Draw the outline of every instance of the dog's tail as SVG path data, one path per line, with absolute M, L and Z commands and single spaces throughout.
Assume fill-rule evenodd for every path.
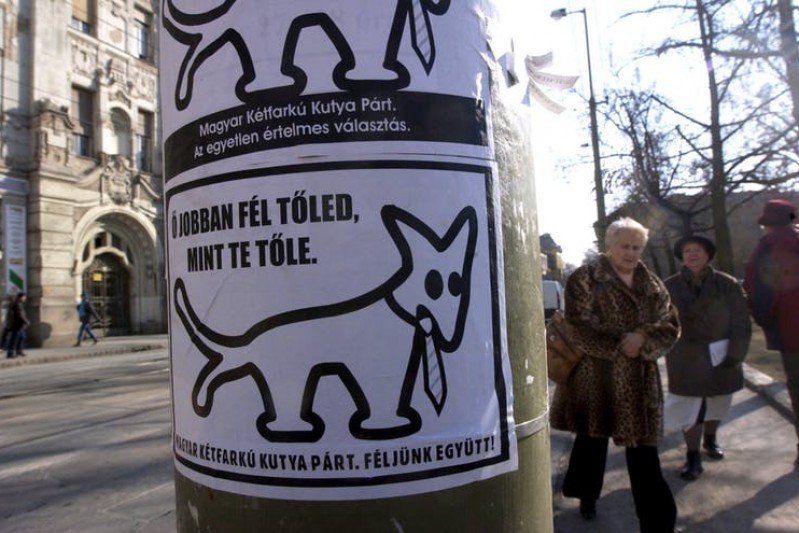
M 185 285 L 182 279 L 178 278 L 175 282 L 174 291 L 174 309 L 193 345 L 209 360 L 199 373 L 192 392 L 192 401 L 195 412 L 202 416 L 207 416 L 212 408 L 214 391 L 223 383 L 234 380 L 247 374 L 243 369 L 242 363 L 223 353 L 224 346 L 218 344 L 208 337 L 223 337 L 209 328 L 200 321 L 189 300 Z
M 192 341 L 206 356 L 210 356 L 219 352 L 210 347 L 211 344 L 216 344 L 209 341 L 207 335 L 201 334 L 202 330 L 210 329 L 202 323 L 191 305 L 184 282 L 181 277 L 175 280 L 174 289 L 174 296 L 173 301 L 175 311 L 182 323 L 184 328 Z

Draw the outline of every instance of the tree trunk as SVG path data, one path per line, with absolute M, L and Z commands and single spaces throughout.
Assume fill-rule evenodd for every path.
M 724 166 L 723 141 L 721 133 L 720 114 L 720 99 L 717 82 L 713 65 L 713 24 L 712 17 L 705 9 L 702 0 L 696 0 L 697 11 L 700 27 L 703 57 L 707 66 L 711 119 L 710 129 L 711 141 L 711 166 L 712 176 L 710 182 L 710 191 L 711 208 L 717 251 L 715 263 L 719 269 L 728 272 L 732 272 L 734 263 L 730 233 L 727 219 L 726 204 L 726 174 Z
M 799 46 L 797 43 L 797 36 L 793 12 L 792 0 L 778 0 L 778 7 L 780 22 L 780 45 L 781 53 L 786 65 L 786 75 L 793 104 L 792 114 L 795 122 L 799 125 Z

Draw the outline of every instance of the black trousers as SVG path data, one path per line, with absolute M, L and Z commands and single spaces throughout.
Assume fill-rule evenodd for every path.
M 626 462 L 637 516 L 638 516 L 641 533 L 650 533 L 673 532 L 677 515 L 676 505 L 670 488 L 662 474 L 657 448 L 653 446 L 626 447 Z M 590 500 L 599 499 L 603 484 L 609 439 L 577 435 L 572 448 L 568 468 L 563 485 L 564 496 Z
M 792 404 L 794 415 L 794 424 L 797 436 L 799 439 L 799 352 L 781 352 L 782 361 L 786 375 L 786 384 Z

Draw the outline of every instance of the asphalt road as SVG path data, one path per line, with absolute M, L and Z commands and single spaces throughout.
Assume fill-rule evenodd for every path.
M 0 377 L 0 529 L 3 533 L 126 532 L 166 533 L 175 531 L 173 472 L 170 445 L 170 407 L 168 361 L 166 349 L 139 353 L 3 369 Z

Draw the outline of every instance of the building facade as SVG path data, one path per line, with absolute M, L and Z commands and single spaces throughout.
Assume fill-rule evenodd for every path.
M 0 0 L 2 27 L 0 59 L 0 206 L 2 237 L 3 295 L 25 290 L 28 294 L 29 344 L 33 346 L 73 343 L 78 326 L 76 308 L 80 293 L 87 292 L 98 311 L 100 332 L 107 335 L 165 332 L 166 315 L 161 162 L 158 130 L 156 32 L 158 2 L 129 0 Z

